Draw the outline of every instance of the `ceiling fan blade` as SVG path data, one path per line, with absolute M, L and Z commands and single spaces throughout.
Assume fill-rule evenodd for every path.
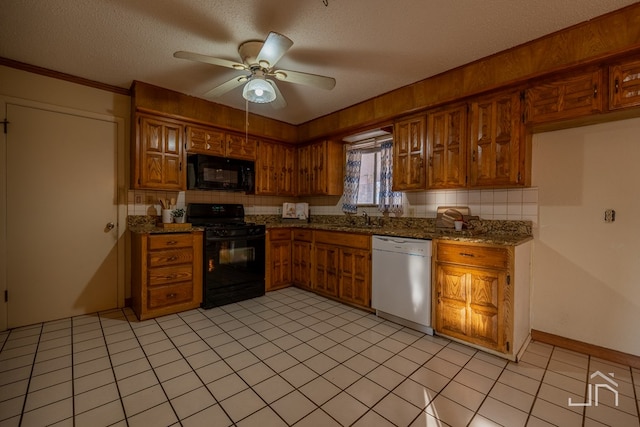
M 285 36 L 275 32 L 270 32 L 263 46 L 258 54 L 257 59 L 258 63 L 265 68 L 271 68 L 277 63 L 293 44 L 292 40 Z
M 286 70 L 276 70 L 269 74 L 271 74 L 277 79 L 282 81 L 316 87 L 328 90 L 334 89 L 336 83 L 335 79 L 330 77 L 296 71 Z
M 214 57 L 191 52 L 183 51 L 176 51 L 173 56 L 176 58 L 185 59 L 205 63 L 240 70 L 246 70 L 247 66 L 243 64 L 224 59 Z
M 287 106 L 287 103 L 275 82 L 274 81 L 270 79 L 266 79 L 267 82 L 273 87 L 276 94 L 276 96 L 275 100 L 270 103 L 273 108 L 276 109 L 281 109 Z
M 209 97 L 213 98 L 221 96 L 226 93 L 247 82 L 249 78 L 246 76 L 238 76 L 216 87 L 204 94 L 204 97 Z

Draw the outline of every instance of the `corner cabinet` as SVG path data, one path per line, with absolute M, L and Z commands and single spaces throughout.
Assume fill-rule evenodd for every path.
M 202 265 L 203 235 L 202 230 L 184 233 L 168 233 L 154 234 L 132 233 L 131 293 L 132 307 L 138 318 L 142 320 L 196 308 L 200 306 L 202 299 Z
M 257 145 L 256 172 L 256 195 L 276 195 L 291 196 L 295 195 L 295 167 L 296 147 L 287 145 L 263 141 L 259 141 Z
M 424 159 L 426 152 L 426 142 L 425 138 L 426 126 L 426 116 L 419 116 L 397 121 L 394 124 L 393 165 L 393 191 L 421 190 L 426 188 L 426 174 L 425 169 L 426 165 Z
M 301 196 L 326 195 L 341 195 L 343 187 L 343 172 L 345 160 L 342 143 L 337 141 L 329 140 L 325 140 L 299 147 L 297 151 L 298 168 L 297 189 L 297 195 Z
M 428 176 L 427 185 L 429 189 L 459 188 L 466 186 L 467 176 L 466 162 L 467 144 L 467 104 L 462 104 L 428 112 L 427 117 Z
M 141 114 L 135 114 L 134 136 L 131 155 L 132 167 L 132 188 L 140 189 L 186 190 L 186 153 L 184 149 L 184 125 L 178 121 Z
M 268 229 L 266 235 L 266 265 L 265 290 L 269 291 L 286 287 L 291 285 L 291 230 L 287 228 Z
M 520 352 L 528 342 L 530 331 L 530 282 L 531 242 L 526 242 L 517 246 L 505 246 L 438 240 L 434 240 L 434 263 L 433 286 L 435 329 L 437 333 L 508 358 L 517 361 Z
M 294 285 L 308 290 L 312 290 L 312 264 L 313 242 L 313 230 L 304 230 L 294 229 L 292 240 L 292 282 Z
M 509 187 L 530 185 L 530 137 L 526 134 L 522 116 L 524 92 L 512 91 L 479 98 L 470 102 L 470 127 L 469 186 L 474 187 Z
M 313 285 L 313 290 L 324 295 L 336 297 L 341 301 L 367 308 L 371 307 L 371 235 L 325 231 L 314 231 L 315 245 L 314 244 L 315 279 Z

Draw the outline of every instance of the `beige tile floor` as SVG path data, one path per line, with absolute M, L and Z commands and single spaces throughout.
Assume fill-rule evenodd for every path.
M 539 343 L 530 343 L 522 361 L 516 364 L 460 344 L 407 329 L 360 310 L 293 288 L 268 293 L 263 297 L 209 310 L 194 310 L 138 323 L 129 309 L 104 312 L 20 328 L 0 333 L 0 426 L 54 425 L 59 426 L 300 426 L 587 426 L 639 426 L 640 370 Z M 610 389 L 599 388 L 598 406 L 569 406 L 586 402 L 588 388 L 609 381 Z M 607 376 L 589 379 L 597 370 Z

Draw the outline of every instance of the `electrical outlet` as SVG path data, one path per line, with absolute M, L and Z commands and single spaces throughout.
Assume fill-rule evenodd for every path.
M 281 207 L 277 207 L 277 214 L 280 215 L 282 214 L 282 209 Z
M 604 220 L 607 223 L 611 223 L 615 221 L 615 214 L 616 214 L 615 210 L 611 209 L 608 209 L 605 211 Z
M 410 207 L 408 210 L 408 213 L 409 217 L 414 217 L 415 215 L 415 209 L 414 207 Z
M 137 204 L 141 204 L 142 202 L 142 196 L 140 195 L 136 195 L 135 198 L 135 203 Z

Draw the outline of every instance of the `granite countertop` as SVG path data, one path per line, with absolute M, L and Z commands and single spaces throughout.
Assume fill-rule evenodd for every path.
M 379 217 L 372 218 L 374 225 L 365 226 L 362 218 L 343 216 L 315 216 L 311 222 L 293 220 L 289 222 L 283 222 L 279 216 L 269 215 L 247 215 L 244 220 L 261 224 L 265 224 L 267 229 L 280 228 L 297 228 L 355 233 L 371 235 L 378 235 L 424 239 L 437 239 L 476 243 L 516 246 L 532 239 L 531 221 L 511 221 L 483 220 L 471 221 L 463 231 L 456 231 L 452 229 L 436 229 L 435 224 L 435 218 L 384 218 L 382 226 L 378 226 Z M 186 224 L 184 228 L 167 228 L 157 225 L 157 218 L 152 216 L 128 216 L 128 229 L 134 233 L 154 234 L 158 233 L 175 233 L 197 231 L 203 231 L 203 227 L 192 227 Z
M 196 231 L 202 231 L 205 229 L 201 227 L 194 227 L 189 224 L 171 224 L 170 228 L 162 225 L 158 225 L 156 217 L 152 216 L 136 215 L 137 216 L 131 215 L 127 217 L 128 230 L 137 234 L 151 234 L 174 233 L 182 233 Z
M 263 218 L 256 216 L 250 219 L 257 223 L 264 223 L 268 229 L 273 228 L 300 228 L 364 234 L 426 239 L 437 239 L 476 243 L 516 246 L 532 239 L 531 221 L 488 221 L 484 220 L 474 221 L 467 226 L 470 228 L 457 231 L 450 229 L 436 229 L 435 224 L 435 219 L 419 218 L 388 219 L 382 226 L 375 225 L 377 218 L 373 219 L 374 225 L 367 226 L 363 224 L 361 218 L 354 219 L 350 222 L 343 217 L 338 216 L 333 220 L 328 216 L 316 222 L 283 222 L 278 218 Z

